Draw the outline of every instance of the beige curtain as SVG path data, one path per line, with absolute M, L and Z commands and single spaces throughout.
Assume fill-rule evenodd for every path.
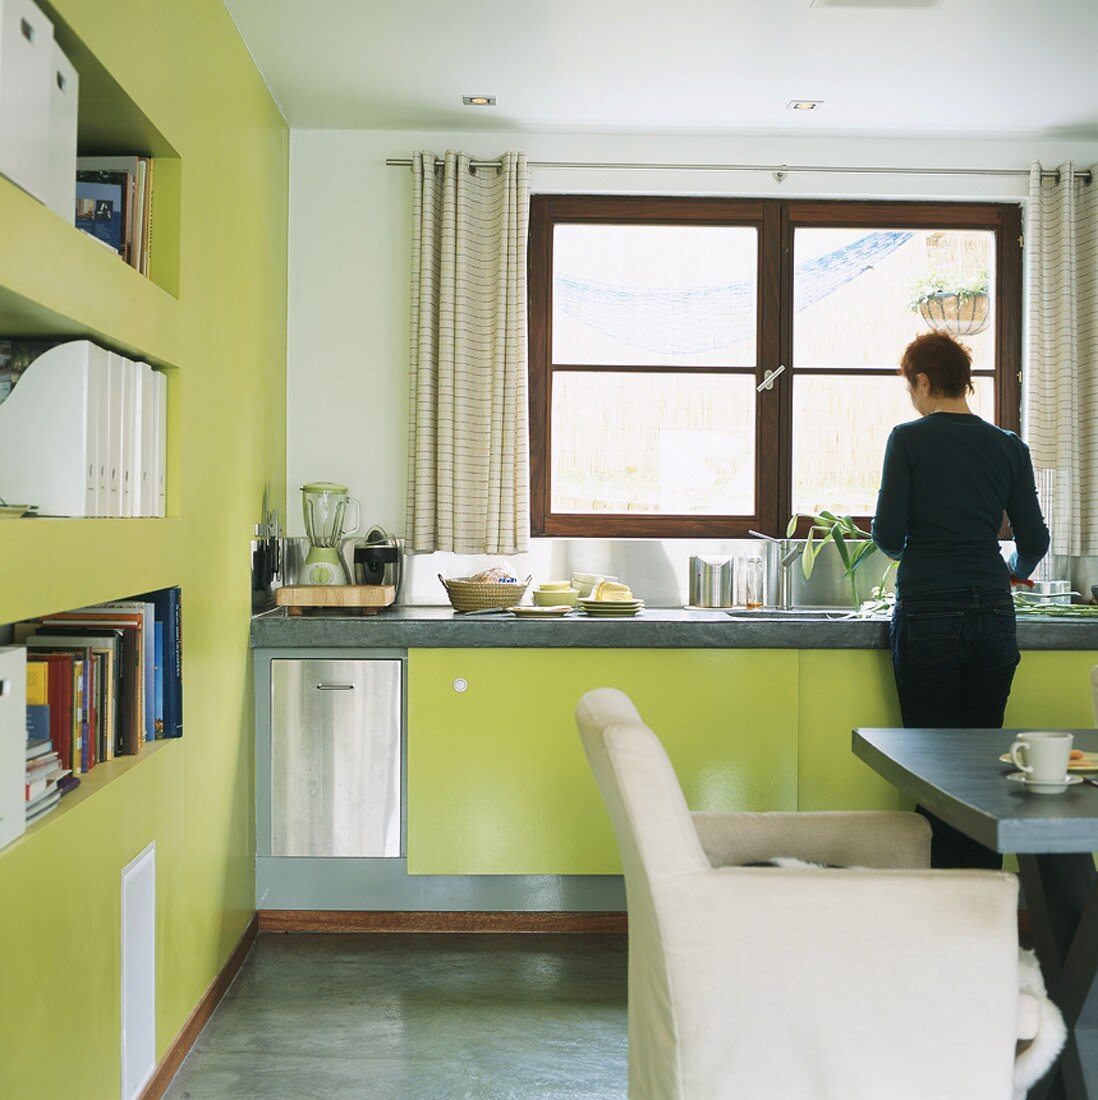
M 1088 184 L 1075 180 L 1071 162 L 1060 165 L 1058 178 L 1042 179 L 1040 163 L 1032 165 L 1025 245 L 1029 266 L 1028 325 L 1027 438 L 1038 477 L 1051 491 L 1052 553 L 1075 556 L 1098 554 L 1098 183 Z
M 526 551 L 529 536 L 526 350 L 526 282 L 529 187 L 525 154 L 505 153 L 498 168 L 472 167 L 470 156 L 449 151 L 439 164 L 429 151 L 413 157 L 414 201 L 413 215 L 410 442 L 406 540 L 411 551 L 511 554 Z

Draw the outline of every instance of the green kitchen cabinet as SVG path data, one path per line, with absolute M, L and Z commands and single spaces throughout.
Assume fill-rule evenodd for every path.
M 858 726 L 894 727 L 902 725 L 888 651 L 860 649 L 799 650 L 798 711 L 798 809 L 810 811 L 829 810 L 891 810 L 910 807 L 903 802 L 895 788 L 851 753 L 851 730 Z
M 805 810 L 910 809 L 894 788 L 851 753 L 851 728 L 858 726 L 902 726 L 902 722 L 887 650 L 800 650 L 799 672 L 798 809 Z M 1089 672 L 1098 661 L 1098 651 L 1025 650 L 1016 674 L 1004 721 L 1007 728 L 1085 728 L 1094 726 Z
M 1006 711 L 1004 725 L 1009 728 L 1093 728 L 1095 724 L 1090 680 L 1091 670 L 1098 662 L 1098 651 L 1092 650 L 1022 651 L 1022 660 L 1017 672 Z
M 910 808 L 892 786 L 852 755 L 852 727 L 901 725 L 888 651 L 865 649 L 508 649 L 415 649 L 409 650 L 407 864 L 412 874 L 608 874 L 620 872 L 615 840 L 574 725 L 573 710 L 582 693 L 602 685 L 627 692 L 664 744 L 692 809 L 706 810 L 857 810 Z M 1089 677 L 1096 651 L 1026 651 L 1017 674 L 1006 716 L 1007 727 L 1092 727 Z
M 798 651 L 794 650 L 726 649 L 414 649 L 409 651 L 407 865 L 411 874 L 609 874 L 621 871 L 611 826 L 582 749 L 573 716 L 577 700 L 588 690 L 609 685 L 625 691 L 663 742 L 692 809 L 794 810 L 797 806 Z

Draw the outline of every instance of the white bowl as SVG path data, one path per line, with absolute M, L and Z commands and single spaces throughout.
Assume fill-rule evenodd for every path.
M 600 581 L 618 581 L 616 576 L 577 572 L 572 574 L 571 581 L 572 586 L 578 593 L 581 598 L 590 596 L 596 584 Z

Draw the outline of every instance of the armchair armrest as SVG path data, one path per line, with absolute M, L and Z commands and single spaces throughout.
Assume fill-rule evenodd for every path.
M 679 1034 L 714 1037 L 683 1056 L 683 1096 L 716 1096 L 734 1080 L 737 1096 L 888 1096 L 896 1100 L 916 1100 L 930 1096 L 963 1096 L 971 1100 L 1010 1096 L 1018 1016 L 1017 885 L 1014 876 L 995 872 L 822 870 L 731 867 L 673 876 L 659 884 L 656 904 Z
M 921 869 L 929 867 L 931 830 L 927 821 L 916 813 L 863 811 L 859 812 L 754 813 L 691 813 L 702 846 L 713 867 L 732 866 L 782 856 L 849 867 Z

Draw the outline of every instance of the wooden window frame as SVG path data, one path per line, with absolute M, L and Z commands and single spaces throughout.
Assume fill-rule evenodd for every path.
M 881 369 L 798 369 L 793 361 L 793 238 L 797 228 L 964 229 L 992 231 L 996 234 L 995 315 L 996 319 L 995 410 L 998 425 L 1017 431 L 1020 423 L 1021 371 L 1021 208 L 1013 204 L 945 202 L 886 202 L 855 200 L 786 200 L 575 195 L 533 195 L 531 202 L 528 271 L 528 320 L 531 528 L 535 537 L 741 538 L 753 530 L 781 536 L 792 510 L 793 382 L 798 375 L 895 376 L 896 371 Z M 755 515 L 745 516 L 551 512 L 550 473 L 552 386 L 554 373 L 575 370 L 641 373 L 753 374 L 757 385 L 782 364 L 787 368 L 756 400 Z M 754 226 L 759 234 L 756 357 L 754 367 L 585 364 L 552 363 L 552 241 L 556 224 L 616 224 Z

